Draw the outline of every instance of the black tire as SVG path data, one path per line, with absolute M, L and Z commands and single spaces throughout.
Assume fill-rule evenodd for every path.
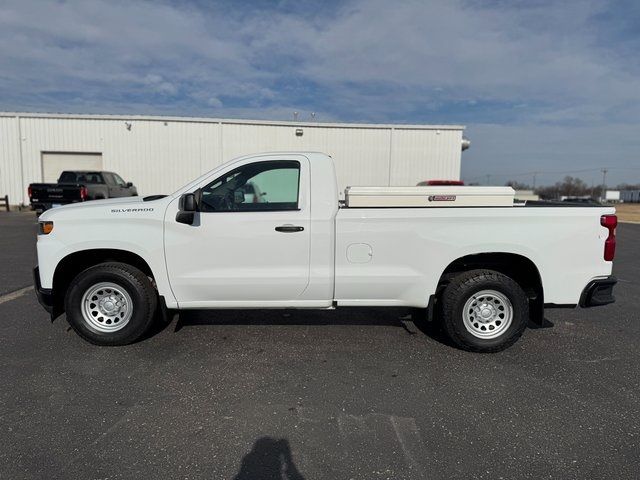
M 502 351 L 515 343 L 520 337 L 526 328 L 529 316 L 528 301 L 525 293 L 518 283 L 506 275 L 490 270 L 473 270 L 459 274 L 453 278 L 442 294 L 442 311 L 443 327 L 447 335 L 456 346 L 462 349 L 470 351 L 490 353 Z M 498 336 L 494 338 L 480 338 L 466 327 L 463 317 L 465 304 L 474 294 L 487 290 L 497 291 L 508 298 L 512 308 L 512 317 L 511 324 Z
M 127 345 L 136 341 L 146 333 L 153 322 L 157 305 L 157 293 L 148 277 L 141 271 L 131 265 L 115 262 L 100 264 L 86 269 L 74 278 L 69 287 L 65 299 L 65 307 L 67 320 L 78 335 L 93 344 L 107 346 Z M 95 329 L 84 317 L 82 311 L 82 297 L 93 286 L 102 282 L 110 282 L 125 290 L 132 302 L 132 314 L 126 325 L 119 330 L 111 332 L 102 332 Z

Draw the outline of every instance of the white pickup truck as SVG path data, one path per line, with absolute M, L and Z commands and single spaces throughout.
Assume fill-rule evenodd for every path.
M 354 187 L 346 189 L 345 200 L 340 202 L 332 158 L 320 153 L 297 152 L 253 155 L 235 159 L 198 178 L 171 195 L 91 201 L 50 210 L 40 217 L 37 247 L 39 264 L 34 273 L 38 298 L 54 319 L 65 311 L 69 323 L 82 338 L 99 345 L 123 345 L 139 339 L 162 312 L 173 309 L 260 308 L 332 308 L 344 306 L 416 307 L 426 321 L 439 321 L 454 344 L 471 351 L 494 352 L 510 346 L 521 336 L 529 320 L 542 320 L 543 307 L 603 305 L 614 301 L 612 290 L 616 280 L 611 276 L 617 219 L 613 207 L 515 203 L 510 187 Z

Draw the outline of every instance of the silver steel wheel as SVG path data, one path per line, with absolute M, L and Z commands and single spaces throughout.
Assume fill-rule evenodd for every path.
M 81 301 L 81 311 L 84 319 L 90 328 L 99 332 L 106 333 L 112 333 L 120 330 L 125 327 L 131 318 L 133 311 L 133 303 L 131 297 L 123 287 L 111 282 L 101 282 L 90 287 L 84 294 Z
M 513 307 L 509 299 L 503 294 L 495 290 L 483 290 L 474 294 L 466 301 L 463 311 L 463 320 L 465 328 L 474 336 L 483 339 L 492 339 L 497 337 L 504 333 L 512 323 L 513 317 Z

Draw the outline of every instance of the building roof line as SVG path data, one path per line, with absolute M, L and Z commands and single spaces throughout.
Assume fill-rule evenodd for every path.
M 232 119 L 201 117 L 161 116 L 140 115 L 102 114 L 43 113 L 25 112 L 0 112 L 0 117 L 10 117 L 48 119 L 106 120 L 117 121 L 146 121 L 169 122 L 202 123 L 213 123 L 247 125 L 282 126 L 313 128 L 315 127 L 334 128 L 386 129 L 413 130 L 466 130 L 464 125 L 437 125 L 415 124 L 381 124 L 298 121 L 255 120 L 247 119 Z

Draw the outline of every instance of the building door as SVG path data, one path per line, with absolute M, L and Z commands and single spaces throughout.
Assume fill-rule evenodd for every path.
M 62 171 L 69 170 L 88 170 L 99 171 L 103 169 L 102 158 L 102 153 L 83 153 L 79 152 L 75 153 L 61 152 L 42 152 L 42 181 L 45 183 L 56 183 Z

